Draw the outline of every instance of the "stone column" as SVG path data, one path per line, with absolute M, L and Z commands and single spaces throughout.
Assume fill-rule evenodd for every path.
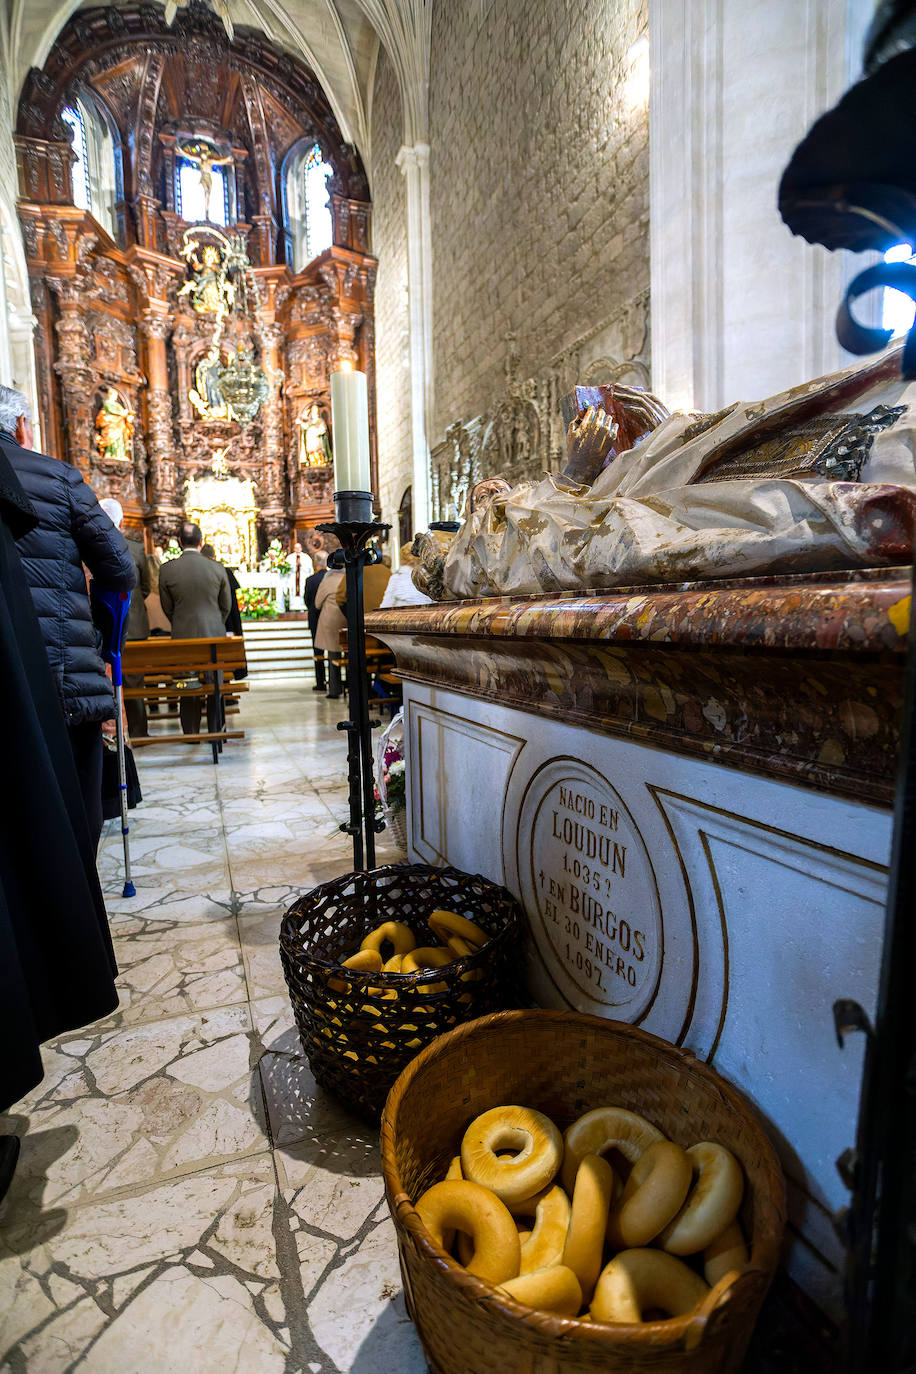
M 261 415 L 263 458 L 263 474 L 261 488 L 264 499 L 260 515 L 266 532 L 285 541 L 288 535 L 287 500 L 285 477 L 284 427 L 281 395 L 282 375 L 281 349 L 285 334 L 281 326 L 273 322 L 262 322 L 258 328 L 262 351 L 261 364 L 270 385 L 270 391 L 262 406 Z
M 175 488 L 175 463 L 172 400 L 168 384 L 166 341 L 171 330 L 171 319 L 160 311 L 151 308 L 143 311 L 139 324 L 145 344 L 145 366 L 148 384 L 144 397 L 146 442 L 151 478 L 150 503 L 159 518 L 165 514 L 180 515 L 181 503 Z
M 86 285 L 82 278 L 64 278 L 49 277 L 45 280 L 58 299 L 59 315 L 56 324 L 58 355 L 54 368 L 59 378 L 64 414 L 68 461 L 79 469 L 85 478 L 90 479 L 95 447 L 94 443 L 93 414 L 96 388 L 95 377 L 90 361 L 92 354 L 90 335 L 85 323 Z
M 406 180 L 409 314 L 409 345 L 411 370 L 411 419 L 413 466 L 413 494 L 414 528 L 422 531 L 429 523 L 429 434 L 431 430 L 433 407 L 433 389 L 431 235 L 429 193 L 429 145 L 424 142 L 400 148 L 396 161 Z

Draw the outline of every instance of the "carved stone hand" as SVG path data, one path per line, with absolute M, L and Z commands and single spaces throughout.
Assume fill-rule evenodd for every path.
M 618 431 L 617 423 L 602 409 L 589 407 L 584 414 L 571 422 L 567 431 L 567 464 L 560 475 L 567 480 L 583 485 L 591 485 L 601 469 Z

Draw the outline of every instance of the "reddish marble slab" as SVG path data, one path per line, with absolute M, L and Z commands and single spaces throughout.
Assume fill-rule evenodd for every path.
M 877 570 L 626 589 L 594 595 L 453 602 L 374 612 L 365 627 L 391 646 L 404 678 L 446 687 L 594 729 L 884 805 L 892 803 L 899 738 L 899 724 L 910 601 L 910 569 Z

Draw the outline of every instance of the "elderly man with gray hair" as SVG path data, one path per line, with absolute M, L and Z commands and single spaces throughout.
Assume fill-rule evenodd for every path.
M 18 541 L 19 551 L 67 724 L 92 839 L 97 847 L 101 826 L 102 721 L 114 718 L 114 698 L 99 651 L 88 599 L 83 564 L 103 589 L 131 591 L 136 582 L 135 567 L 124 539 L 76 468 L 32 449 L 33 437 L 28 404 L 20 392 L 0 385 L 0 445 L 40 519 L 38 525 Z

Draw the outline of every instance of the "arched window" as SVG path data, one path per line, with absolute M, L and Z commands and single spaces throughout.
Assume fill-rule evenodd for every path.
M 319 146 L 315 144 L 294 157 L 287 173 L 286 192 L 287 227 L 292 246 L 293 270 L 298 271 L 333 244 L 332 222 L 328 202 L 327 181 L 334 169 L 324 160 Z
M 76 206 L 89 211 L 99 223 L 113 238 L 117 237 L 115 206 L 117 196 L 115 158 L 113 140 L 106 121 L 88 101 L 79 97 L 61 111 L 62 118 L 73 131 L 72 145 L 76 156 L 72 169 L 73 200 Z

